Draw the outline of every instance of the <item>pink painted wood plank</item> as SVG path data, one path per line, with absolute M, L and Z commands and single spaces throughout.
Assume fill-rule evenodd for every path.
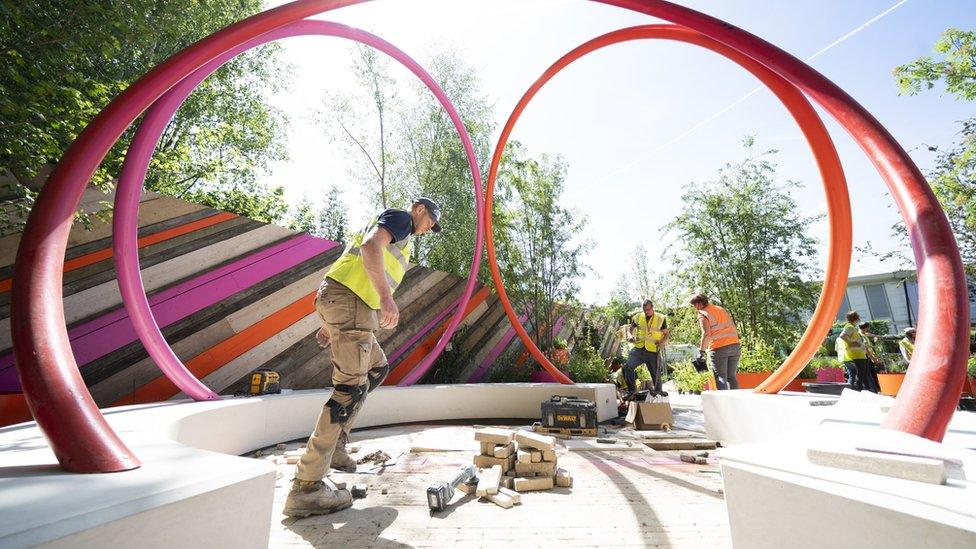
M 468 383 L 479 383 L 488 372 L 491 366 L 508 346 L 516 335 L 514 328 L 509 327 L 508 331 L 496 345 L 477 368 L 469 377 L 466 381 Z M 524 323 L 527 319 L 526 314 L 519 317 L 519 323 Z
M 335 242 L 302 235 L 271 247 L 158 293 L 149 300 L 160 327 L 164 327 L 216 303 L 228 297 L 339 245 Z M 79 365 L 83 365 L 136 340 L 136 335 L 123 307 L 69 331 L 72 348 Z M 19 384 L 13 364 L 13 357 L 11 353 L 0 358 L 0 392 L 19 392 Z

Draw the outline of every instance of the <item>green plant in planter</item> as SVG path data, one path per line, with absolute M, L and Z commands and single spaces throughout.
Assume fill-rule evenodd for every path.
M 967 372 L 970 377 L 976 378 L 976 354 L 969 356 L 967 364 Z
M 817 377 L 817 372 L 818 368 L 814 364 L 812 360 L 802 370 L 797 377 L 799 379 L 813 379 Z
M 694 367 L 692 363 L 687 361 L 677 363 L 673 365 L 672 377 L 676 387 L 680 393 L 700 393 L 709 379 L 709 372 L 698 372 Z
M 568 343 L 566 339 L 556 339 L 553 343 L 553 347 L 556 349 L 567 349 L 568 347 Z
M 752 373 L 773 372 L 780 366 L 781 360 L 779 355 L 773 346 L 758 338 L 751 338 L 742 340 L 742 354 L 738 371 Z
M 822 369 L 842 369 L 843 365 L 836 357 L 830 356 L 824 357 L 816 357 L 808 364 L 816 371 Z
M 892 359 L 886 366 L 886 373 L 890 373 L 895 374 L 900 373 L 904 373 L 907 371 L 908 365 L 900 356 L 896 359 Z
M 582 340 L 575 347 L 568 363 L 567 368 L 571 379 L 576 382 L 587 383 L 600 383 L 605 381 L 609 375 L 609 371 L 600 355 L 593 347 L 588 340 Z

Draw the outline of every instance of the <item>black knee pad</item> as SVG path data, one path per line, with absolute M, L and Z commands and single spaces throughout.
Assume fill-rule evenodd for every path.
M 346 423 L 349 419 L 349 414 L 347 408 L 343 406 L 334 400 L 330 399 L 325 405 L 330 408 L 330 419 L 332 424 L 337 424 L 341 425 Z
M 387 362 L 383 367 L 371 369 L 368 378 L 368 387 L 367 392 L 371 392 L 385 380 L 390 370 L 390 366 Z

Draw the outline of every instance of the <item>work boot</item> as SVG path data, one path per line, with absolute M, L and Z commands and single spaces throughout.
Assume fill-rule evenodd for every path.
M 295 479 L 286 500 L 283 512 L 286 516 L 301 518 L 313 515 L 321 515 L 328 514 L 348 508 L 352 505 L 352 497 L 349 491 L 344 489 L 333 489 L 322 481 L 303 481 Z
M 331 468 L 348 473 L 357 473 L 357 462 L 349 456 L 346 448 L 347 440 L 347 434 L 343 431 L 340 435 L 331 460 Z

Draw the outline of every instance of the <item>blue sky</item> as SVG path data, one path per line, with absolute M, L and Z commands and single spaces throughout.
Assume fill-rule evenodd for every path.
M 584 210 L 590 218 L 589 236 L 598 243 L 588 259 L 596 274 L 585 280 L 581 297 L 588 302 L 604 300 L 628 265 L 630 249 L 643 242 L 658 272 L 669 270 L 669 241 L 658 229 L 679 212 L 683 185 L 711 179 L 724 164 L 742 159 L 741 137 L 755 134 L 759 149 L 776 148 L 780 177 L 805 183 L 794 195 L 806 216 L 825 212 L 825 201 L 813 159 L 795 123 L 770 93 L 762 90 L 715 117 L 755 88 L 759 81 L 723 58 L 687 45 L 648 41 L 616 45 L 581 59 L 549 83 L 523 115 L 513 134 L 534 153 L 562 154 L 569 165 L 564 204 Z M 915 97 L 898 97 L 891 69 L 928 52 L 946 27 L 974 28 L 976 2 L 965 0 L 860 0 L 856 1 L 688 0 L 678 2 L 731 22 L 804 59 L 826 48 L 809 63 L 852 95 L 888 128 L 925 171 L 935 159 L 923 144 L 946 146 L 957 140 L 958 121 L 976 114 L 976 105 L 954 101 L 937 89 Z M 484 92 L 494 103 L 499 129 L 523 91 L 557 58 L 588 39 L 618 28 L 661 21 L 606 6 L 572 0 L 412 1 L 380 0 L 332 12 L 325 18 L 370 30 L 401 48 L 423 64 L 432 49 L 452 48 L 481 74 Z M 341 156 L 308 117 L 319 106 L 323 91 L 339 92 L 351 86 L 349 44 L 337 39 L 297 38 L 284 41 L 283 59 L 292 65 L 295 75 L 289 89 L 272 99 L 292 117 L 289 143 L 290 161 L 276 164 L 266 180 L 285 185 L 289 199 L 319 198 L 325 185 L 344 187 L 353 219 L 368 216 L 361 190 L 348 179 L 350 160 Z M 881 249 L 895 245 L 889 231 L 898 215 L 878 174 L 846 133 L 824 115 L 845 167 L 854 207 L 854 246 L 870 242 Z M 901 266 L 856 253 L 851 275 L 893 270 Z M 816 225 L 813 235 L 826 243 L 826 226 Z

